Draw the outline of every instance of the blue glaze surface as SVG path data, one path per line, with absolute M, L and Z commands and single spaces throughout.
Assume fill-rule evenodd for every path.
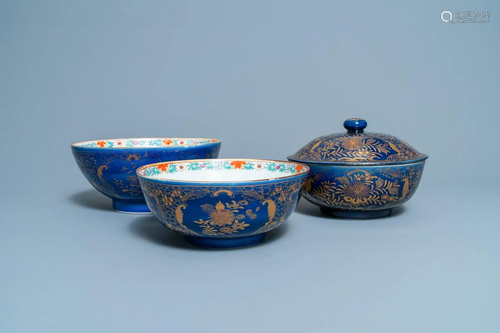
M 316 164 L 310 164 L 311 171 L 310 176 L 305 185 L 302 195 L 309 201 L 324 208 L 337 210 L 352 211 L 374 211 L 391 209 L 404 203 L 412 197 L 418 187 L 426 161 L 421 162 L 404 165 L 353 166 L 347 166 Z M 350 217 L 340 213 L 336 216 Z M 353 213 L 351 217 L 356 217 Z
M 237 248 L 255 245 L 263 241 L 265 237 L 265 233 L 256 235 L 243 237 L 233 238 L 211 238 L 205 237 L 185 236 L 186 241 L 196 246 L 209 248 L 220 249 L 224 249 Z
M 339 218 L 358 219 L 369 219 L 385 217 L 391 215 L 392 211 L 392 207 L 391 209 L 367 211 L 353 211 L 333 209 L 322 207 L 320 207 L 320 210 L 323 214 Z
M 151 213 L 145 201 L 146 200 L 128 200 L 112 199 L 112 206 L 115 211 L 120 212 L 128 213 L 143 214 L 149 214 Z
M 217 158 L 220 150 L 221 141 L 187 146 L 151 147 L 121 148 L 109 148 L 87 147 L 72 145 L 72 152 L 81 171 L 86 178 L 98 191 L 114 200 L 113 206 L 117 210 L 123 212 L 133 212 L 138 213 L 145 212 L 147 208 L 145 201 L 136 173 L 136 169 L 144 165 L 160 162 L 204 158 Z
M 319 137 L 311 141 L 294 154 L 288 157 L 289 160 L 305 163 L 319 163 L 345 165 L 349 164 L 353 165 L 406 164 L 425 160 L 428 156 L 419 152 L 402 140 L 396 137 L 386 134 L 379 133 L 363 132 L 368 122 L 359 118 L 350 118 L 343 123 L 348 132 L 327 135 Z
M 345 129 L 347 129 L 349 133 L 361 133 L 367 127 L 367 123 L 366 120 L 358 118 L 351 118 L 346 120 L 343 125 Z
M 148 166 L 138 171 L 139 179 L 149 208 L 164 226 L 187 237 L 188 241 L 196 245 L 208 247 L 223 248 L 247 246 L 261 241 L 265 233 L 279 226 L 291 215 L 295 208 L 299 198 L 300 191 L 307 178 L 309 168 L 295 163 L 284 162 L 280 164 L 272 163 L 277 166 L 284 165 L 283 169 L 290 165 L 301 169 L 295 175 L 281 176 L 278 171 L 276 176 L 281 178 L 247 181 L 220 182 L 214 181 L 185 181 L 179 180 L 157 179 L 145 176 L 150 173 L 146 170 L 155 166 Z M 251 162 L 233 161 L 230 165 L 243 171 Z M 197 161 L 192 164 L 203 165 L 210 169 L 209 161 Z M 165 165 L 162 169 L 168 174 L 169 167 Z
M 294 154 L 288 157 L 289 160 L 307 164 L 311 169 L 309 177 L 304 187 L 303 196 L 309 201 L 319 206 L 324 214 L 338 217 L 355 218 L 374 218 L 386 216 L 391 213 L 391 209 L 400 205 L 409 200 L 415 192 L 420 181 L 426 160 L 428 156 L 419 152 L 405 142 L 394 136 L 378 133 L 366 133 L 367 122 L 360 118 L 350 118 L 343 123 L 348 132 L 326 135 L 314 139 Z

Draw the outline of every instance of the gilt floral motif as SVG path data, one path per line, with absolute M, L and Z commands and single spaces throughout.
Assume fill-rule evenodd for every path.
M 201 218 L 194 222 L 200 225 L 204 232 L 202 233 L 213 236 L 221 236 L 236 233 L 240 230 L 245 230 L 246 227 L 251 226 L 244 220 L 249 219 L 255 219 L 257 216 L 252 209 L 245 209 L 248 205 L 248 201 L 244 200 L 240 200 L 237 202 L 234 200 L 223 203 L 220 200 L 215 206 L 211 204 L 205 204 L 201 206 L 203 211 L 208 214 L 208 219 L 203 219 Z M 260 211 L 260 206 L 255 209 Z
M 294 177 L 289 180 L 285 180 L 255 185 L 228 186 L 167 185 L 144 178 L 139 178 L 149 206 L 152 211 L 166 227 L 183 234 L 202 237 L 242 237 L 266 232 L 280 225 L 293 211 L 296 205 L 301 188 L 305 181 L 305 175 L 301 177 Z
M 311 142 L 292 156 L 292 160 L 313 161 L 344 162 L 378 162 L 385 161 L 389 162 L 414 160 L 424 156 L 415 150 L 405 142 L 389 135 L 376 133 L 359 133 L 357 134 L 340 134 L 321 137 Z
M 336 209 L 357 210 L 364 210 L 377 209 L 381 207 L 388 208 L 394 207 L 410 199 L 417 187 L 421 178 L 424 165 L 424 163 L 401 166 L 371 167 L 372 168 L 365 167 L 361 169 L 345 167 L 337 167 L 334 173 L 331 168 L 328 176 L 324 170 L 320 170 L 306 182 L 304 196 L 311 202 Z
M 144 165 L 174 160 L 183 160 L 205 158 L 214 158 L 218 156 L 220 145 L 213 145 L 209 146 L 194 146 L 180 150 L 174 149 L 148 149 L 144 148 L 130 149 L 102 149 L 85 148 L 78 146 L 72 146 L 73 155 L 80 169 L 89 182 L 102 193 L 111 198 L 122 199 L 143 200 L 143 194 L 136 173 L 137 168 Z

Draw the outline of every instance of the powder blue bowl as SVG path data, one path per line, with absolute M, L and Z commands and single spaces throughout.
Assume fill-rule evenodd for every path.
M 148 165 L 138 169 L 137 174 L 149 208 L 156 218 L 166 227 L 185 236 L 187 241 L 197 246 L 213 248 L 232 248 L 253 245 L 264 240 L 265 233 L 281 225 L 295 209 L 301 189 L 307 178 L 309 167 L 298 163 L 279 161 L 247 159 L 214 159 L 212 160 L 178 161 Z
M 137 168 L 147 164 L 176 160 L 184 160 L 204 158 L 214 158 L 218 157 L 221 144 L 221 140 L 211 139 L 177 138 L 133 138 L 129 139 L 121 139 L 99 140 L 80 142 L 72 144 L 72 151 L 79 168 L 87 179 L 98 191 L 112 199 L 114 210 L 125 213 L 150 213 L 145 201 L 136 173 Z
M 322 213 L 336 217 L 360 219 L 378 218 L 390 215 L 393 208 L 401 205 L 409 200 L 417 190 L 424 169 L 425 161 L 400 165 L 349 166 L 308 163 L 312 176 L 307 181 L 302 194 L 307 200 L 319 206 Z
M 303 147 L 293 155 L 288 157 L 288 160 L 307 164 L 311 170 L 302 195 L 309 201 L 319 206 L 322 213 L 331 216 L 345 218 L 378 218 L 390 215 L 394 208 L 408 201 L 416 191 L 423 173 L 425 162 L 428 156 L 419 152 L 405 142 L 396 137 L 386 134 L 365 132 L 368 123 L 363 119 L 357 118 L 350 118 L 343 123 L 347 132 L 327 135 L 316 138 Z

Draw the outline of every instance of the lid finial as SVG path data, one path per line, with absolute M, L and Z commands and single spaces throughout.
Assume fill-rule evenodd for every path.
M 364 119 L 358 118 L 349 118 L 343 124 L 345 129 L 347 129 L 348 133 L 363 133 L 363 130 L 367 127 L 367 123 Z

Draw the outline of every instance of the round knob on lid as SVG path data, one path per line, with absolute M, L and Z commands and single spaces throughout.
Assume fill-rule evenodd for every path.
M 348 133 L 363 133 L 363 131 L 366 127 L 367 126 L 367 122 L 363 119 L 359 118 L 350 118 L 345 121 L 343 125 L 347 129 Z

